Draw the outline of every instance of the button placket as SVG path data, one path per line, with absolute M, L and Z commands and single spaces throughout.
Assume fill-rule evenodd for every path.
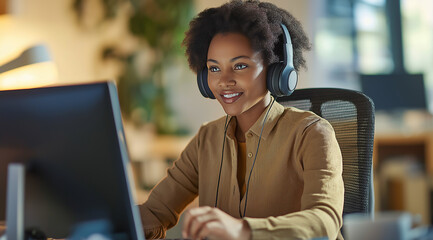
M 253 152 L 252 154 L 251 150 L 252 149 L 247 149 L 247 156 L 248 158 L 252 158 L 253 156 Z M 247 138 L 251 139 L 249 140 L 252 141 L 253 133 L 252 132 L 248 132 L 247 134 Z M 248 150 L 250 150 L 250 151 L 249 153 Z

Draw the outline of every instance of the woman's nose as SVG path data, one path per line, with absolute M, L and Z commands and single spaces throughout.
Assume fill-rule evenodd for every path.
M 236 83 L 234 76 L 232 72 L 224 72 L 226 73 L 222 73 L 220 78 L 219 81 L 219 86 L 223 87 L 228 86 L 234 86 Z

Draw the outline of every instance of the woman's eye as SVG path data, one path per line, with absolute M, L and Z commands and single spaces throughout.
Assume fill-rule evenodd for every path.
M 248 67 L 246 64 L 236 64 L 235 66 L 235 70 L 240 70 L 244 69 Z
M 210 66 L 212 67 L 209 67 L 209 71 L 212 72 L 218 72 L 219 70 L 219 68 L 214 66 Z

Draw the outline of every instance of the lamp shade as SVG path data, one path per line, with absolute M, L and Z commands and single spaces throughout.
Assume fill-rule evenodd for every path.
M 55 83 L 57 79 L 57 70 L 54 64 L 51 60 L 47 47 L 42 44 L 35 45 L 25 50 L 17 57 L 6 63 L 0 67 L 0 90 L 4 90 L 37 87 Z
M 5 64 L 1 66 L 0 67 L 0 74 L 17 68 L 36 63 L 51 61 L 51 59 L 49 55 L 48 50 L 45 45 L 40 44 L 31 47 L 22 52 L 18 57 Z

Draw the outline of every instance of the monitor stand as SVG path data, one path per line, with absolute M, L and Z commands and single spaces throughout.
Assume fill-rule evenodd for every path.
M 6 236 L 9 240 L 13 239 L 20 240 L 24 240 L 24 199 L 25 177 L 25 168 L 24 164 L 14 163 L 8 165 L 7 193 L 6 206 Z
M 6 240 L 24 240 L 27 238 L 24 225 L 24 216 L 25 186 L 25 180 L 26 168 L 24 164 L 18 163 L 10 163 L 8 166 L 7 189 L 6 209 Z M 76 226 L 75 225 L 74 232 L 66 239 L 74 240 L 95 238 L 96 239 L 110 239 L 111 223 L 106 219 L 96 219 L 89 221 L 82 222 Z M 118 234 L 118 236 L 114 236 L 114 239 L 127 239 L 123 234 Z M 42 231 L 37 233 L 42 235 L 45 240 L 45 235 Z M 4 238 L 0 236 L 0 240 L 4 240 Z

